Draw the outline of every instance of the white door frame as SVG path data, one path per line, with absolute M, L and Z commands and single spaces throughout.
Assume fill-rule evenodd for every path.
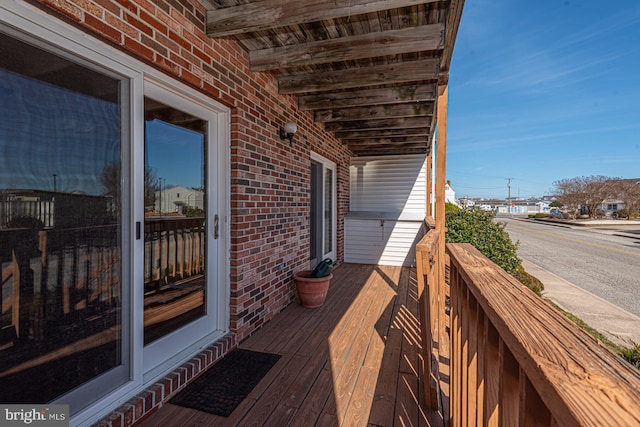
M 325 244 L 324 222 L 322 216 L 319 222 L 320 226 L 318 232 L 318 237 L 321 241 L 322 252 L 318 254 L 314 261 L 318 262 L 325 258 L 330 258 L 336 262 L 337 248 L 337 191 L 336 187 L 337 181 L 337 167 L 336 163 L 314 152 L 310 152 L 311 160 L 316 162 L 322 165 L 322 178 L 320 184 L 322 191 L 322 195 L 324 195 L 324 190 L 325 174 L 327 169 L 332 170 L 332 178 L 331 187 L 332 185 L 331 203 L 332 207 L 331 218 L 333 232 L 331 238 L 331 250 L 327 252 Z M 324 213 L 325 209 L 325 198 L 321 196 L 322 204 L 318 207 L 319 213 Z M 310 191 L 313 192 L 313 186 Z M 313 227 L 313 223 L 309 226 Z

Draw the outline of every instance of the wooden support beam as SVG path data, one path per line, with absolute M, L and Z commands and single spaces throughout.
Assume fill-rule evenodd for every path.
M 413 136 L 423 136 L 427 141 L 430 134 L 430 128 L 426 127 L 420 128 L 392 129 L 369 131 L 371 130 L 360 130 L 334 132 L 334 136 L 341 140 L 348 140 L 352 141 L 376 138 L 410 137 Z
M 439 86 L 436 110 L 437 119 L 436 160 L 435 197 L 436 198 L 435 215 L 436 230 L 440 232 L 443 237 L 439 242 L 439 256 L 436 262 L 437 275 L 438 279 L 437 318 L 438 343 L 444 343 L 447 339 L 446 325 L 449 325 L 449 319 L 445 314 L 446 288 L 445 280 L 446 256 L 445 249 L 446 235 L 445 214 L 446 192 L 445 188 L 446 184 L 446 153 L 447 131 L 448 97 L 448 86 Z
M 351 151 L 355 156 L 382 155 L 388 155 L 391 150 L 395 155 L 408 154 L 424 154 L 427 149 L 413 146 L 399 146 L 401 147 L 393 146 L 392 147 L 386 146 L 382 146 L 380 147 L 376 147 L 358 148 Z
M 441 47 L 444 25 L 440 23 L 380 32 L 374 32 L 338 38 L 251 51 L 248 56 L 251 71 L 267 71 L 285 68 L 302 67 L 326 63 L 349 61 L 382 56 L 436 50 Z
M 314 122 L 320 122 L 350 121 L 353 120 L 394 118 L 411 117 L 432 116 L 434 107 L 432 102 L 420 102 L 418 103 L 411 103 L 387 105 L 358 107 L 324 110 L 319 110 L 314 113 Z
M 397 118 L 385 119 L 365 120 L 338 122 L 330 122 L 325 124 L 325 130 L 330 131 L 371 130 L 399 129 L 412 128 L 422 128 L 429 123 L 430 119 L 429 117 L 415 117 L 411 118 Z
M 249 3 L 220 9 L 215 3 L 216 10 L 207 10 L 206 32 L 209 37 L 220 37 L 267 30 L 284 26 L 295 25 L 337 18 L 377 12 L 391 9 L 414 6 L 439 1 L 434 0 L 337 0 L 329 2 L 322 0 L 308 0 L 297 2 L 292 2 L 288 0 L 261 0 L 263 1 Z
M 305 110 L 330 109 L 335 108 L 354 107 L 368 105 L 380 105 L 410 102 L 429 101 L 435 101 L 437 92 L 437 86 L 432 83 L 414 83 L 397 86 L 357 90 L 345 92 L 333 92 L 299 96 L 298 101 L 298 109 Z
M 430 151 L 426 159 L 425 158 L 426 166 L 426 189 L 425 187 L 426 195 L 426 215 L 429 219 L 429 217 L 433 217 L 432 200 L 432 195 L 433 197 L 432 190 L 433 182 L 432 177 L 433 157 L 433 153 Z
M 433 81 L 437 78 L 439 67 L 439 58 L 430 58 L 421 60 L 344 70 L 313 73 L 292 74 L 279 77 L 279 94 L 286 94 L 307 93 L 328 91 L 378 85 L 403 83 L 428 80 Z
M 388 144 L 392 145 L 395 144 L 411 143 L 414 144 L 423 144 L 427 147 L 427 139 L 424 137 L 417 136 L 419 137 L 405 137 L 383 138 L 377 138 L 353 140 L 343 140 L 342 142 L 347 144 L 351 147 L 360 146 Z

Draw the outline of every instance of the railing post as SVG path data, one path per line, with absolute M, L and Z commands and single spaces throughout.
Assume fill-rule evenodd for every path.
M 437 360 L 437 355 L 433 355 L 438 345 L 435 338 L 437 335 L 435 326 L 437 317 L 436 306 L 437 288 L 435 263 L 437 258 L 437 252 L 439 233 L 431 229 L 416 246 L 416 271 L 417 275 L 420 318 L 420 330 L 422 341 L 423 365 L 423 386 L 426 406 L 431 409 L 439 410 L 439 380 Z

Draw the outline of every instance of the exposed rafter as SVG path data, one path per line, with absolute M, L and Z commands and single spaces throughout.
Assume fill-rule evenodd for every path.
M 214 6 L 214 9 L 208 9 L 206 32 L 209 37 L 219 37 L 243 34 L 280 27 L 315 22 L 376 12 L 437 2 L 438 0 L 337 0 L 332 1 L 314 0 L 295 1 L 285 0 L 264 0 L 257 2 L 239 4 L 235 6 L 217 9 L 214 2 L 205 0 L 205 5 Z
M 234 37 L 248 50 L 250 70 L 257 72 L 272 72 L 277 76 L 279 93 L 297 95 L 299 109 L 313 112 L 314 121 L 324 123 L 324 128 L 348 145 L 354 155 L 429 152 L 437 116 L 434 105 L 438 88 L 448 81 L 449 67 L 464 0 L 304 0 L 200 0 L 207 9 L 207 34 L 212 37 Z
M 330 122 L 325 124 L 325 130 L 336 132 L 341 131 L 366 130 L 380 130 L 395 129 L 418 128 L 423 128 L 431 123 L 431 117 L 396 118 L 371 120 L 365 120 L 338 122 Z
M 286 75 L 279 78 L 279 92 L 283 94 L 290 94 L 329 91 L 393 83 L 405 83 L 418 80 L 426 80 L 437 81 L 439 66 L 439 58 L 411 61 L 368 67 L 355 68 L 344 70 Z
M 327 110 L 316 110 L 314 116 L 314 120 L 318 122 L 328 122 L 356 120 L 366 118 L 374 119 L 379 118 L 393 118 L 429 116 L 433 115 L 433 102 L 421 102 L 419 103 L 414 103 L 396 104 L 373 106 L 357 107 Z
M 429 127 L 424 127 L 420 128 L 409 128 L 397 129 L 375 130 L 335 131 L 336 137 L 344 141 L 353 141 L 361 139 L 386 138 L 404 136 L 418 136 L 429 137 L 431 132 Z
M 404 28 L 399 30 L 369 33 L 353 36 L 260 50 L 250 52 L 250 67 L 252 71 L 264 71 L 342 61 L 350 61 L 359 59 L 424 51 L 433 51 L 442 47 L 444 25 L 439 23 L 424 26 Z
M 351 107 L 369 105 L 381 105 L 410 102 L 427 101 L 434 101 L 436 97 L 437 84 L 414 83 L 409 84 L 371 89 L 356 90 L 337 92 L 332 92 L 299 96 L 298 101 L 300 110 L 311 110 L 337 108 Z

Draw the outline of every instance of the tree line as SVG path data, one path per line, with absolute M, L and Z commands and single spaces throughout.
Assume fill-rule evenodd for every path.
M 590 218 L 594 218 L 600 215 L 600 207 L 606 200 L 614 200 L 623 202 L 625 206 L 623 216 L 628 219 L 638 214 L 640 207 L 640 179 L 626 179 L 602 176 L 579 177 L 564 179 L 554 182 L 555 192 L 558 202 L 563 205 L 574 218 L 580 212 L 586 211 Z

